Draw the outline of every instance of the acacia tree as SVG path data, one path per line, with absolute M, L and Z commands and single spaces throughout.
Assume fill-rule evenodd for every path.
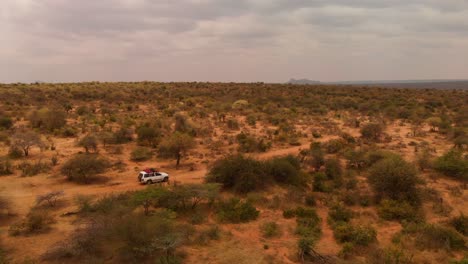
M 14 146 L 21 148 L 24 153 L 25 156 L 28 156 L 30 151 L 31 147 L 36 146 L 42 147 L 43 143 L 41 139 L 40 135 L 33 131 L 18 131 L 12 137 Z
M 166 157 L 171 157 L 176 158 L 177 162 L 176 163 L 176 168 L 178 168 L 182 157 L 185 156 L 187 151 L 195 147 L 195 142 L 192 136 L 184 133 L 176 132 L 171 135 L 163 140 L 160 145 L 159 151 L 161 156 Z

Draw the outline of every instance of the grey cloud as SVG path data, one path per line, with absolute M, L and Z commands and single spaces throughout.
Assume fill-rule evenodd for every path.
M 9 36 L 8 41 L 0 42 L 0 81 L 40 79 L 65 81 L 99 77 L 99 71 L 106 78 L 140 79 L 143 73 L 149 74 L 148 79 L 170 78 L 164 80 L 224 80 L 236 75 L 240 81 L 258 80 L 253 69 L 258 68 L 258 77 L 268 81 L 278 81 L 313 70 L 312 76 L 303 76 L 320 79 L 368 79 L 385 75 L 390 66 L 384 64 L 401 64 L 397 70 L 404 79 L 410 71 L 416 76 L 423 75 L 416 68 L 403 66 L 415 64 L 407 54 L 434 54 L 430 61 L 453 63 L 453 73 L 446 76 L 462 77 L 462 72 L 468 72 L 468 63 L 458 58 L 468 56 L 466 48 L 461 48 L 468 43 L 468 0 L 390 0 L 386 1 L 364 0 L 122 0 L 20 0 L 4 0 L 0 14 L 0 34 Z M 157 69 L 163 63 L 165 70 L 155 70 L 155 75 L 150 75 L 151 70 L 125 72 L 130 66 L 133 70 L 138 65 Z M 357 58 L 377 67 L 355 66 L 352 61 Z M 232 68 L 224 67 L 221 63 L 236 64 L 238 73 L 233 75 Z M 337 61 L 353 65 L 336 67 L 336 72 L 330 71 Z M 430 60 L 420 56 L 416 59 L 422 63 Z M 41 71 L 40 66 L 57 70 L 53 71 Z M 204 70 L 199 64 L 210 65 Z M 184 68 L 185 72 L 175 72 L 179 68 Z M 114 76 L 110 73 L 114 70 L 120 73 Z M 210 74 L 216 68 L 216 78 Z M 92 73 L 81 68 L 93 69 Z M 328 65 L 325 70 L 321 65 Z

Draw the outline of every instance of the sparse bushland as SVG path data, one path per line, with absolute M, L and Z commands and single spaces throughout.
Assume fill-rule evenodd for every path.
M 232 190 L 238 193 L 246 193 L 257 190 L 263 189 L 275 182 L 282 184 L 299 185 L 305 182 L 307 175 L 300 170 L 299 163 L 296 158 L 289 156 L 264 161 L 260 161 L 240 155 L 235 155 L 219 160 L 213 165 L 208 174 L 206 180 L 207 182 L 220 183 L 223 188 Z
M 98 175 L 106 171 L 110 166 L 110 164 L 108 160 L 96 154 L 77 154 L 65 162 L 61 169 L 62 174 L 66 176 L 69 181 L 78 182 L 76 183 L 88 184 L 98 179 Z
M 217 262 L 210 255 L 212 247 L 202 248 L 218 238 L 215 251 L 224 253 L 228 241 L 241 241 L 238 245 L 258 251 L 265 244 L 264 261 L 256 256 L 255 261 L 283 263 L 283 254 L 274 254 L 286 243 L 290 245 L 289 231 L 297 231 L 299 260 L 306 262 L 327 262 L 314 249 L 320 235 L 321 221 L 311 207 L 317 206 L 317 212 L 322 214 L 325 204 L 330 210 L 329 219 L 343 249 L 339 256 L 354 262 L 385 263 L 420 263 L 422 255 L 427 255 L 426 262 L 447 262 L 453 253 L 417 251 L 412 244 L 418 234 L 406 234 L 401 242 L 387 248 L 384 229 L 381 249 L 376 246 L 372 229 L 363 223 L 377 221 L 374 211 L 383 219 L 421 223 L 420 208 L 425 209 L 437 200 L 420 197 L 422 204 L 412 202 L 410 197 L 397 199 L 386 192 L 375 205 L 372 196 L 373 185 L 365 181 L 369 169 L 395 155 L 386 150 L 400 152 L 411 160 L 415 148 L 417 165 L 421 171 L 433 173 L 432 158 L 427 159 L 421 139 L 427 141 L 428 150 L 439 152 L 443 144 L 453 144 L 458 152 L 467 149 L 463 130 L 466 125 L 466 91 L 457 91 L 390 89 L 329 86 L 299 86 L 274 84 L 172 83 L 108 83 L 92 82 L 75 84 L 0 84 L 0 116 L 10 116 L 13 126 L 0 127 L 0 145 L 5 148 L 16 145 L 10 135 L 28 123 L 28 112 L 48 106 L 48 101 L 57 101 L 66 112 L 68 125 L 50 130 L 41 124 L 34 130 L 48 135 L 73 137 L 78 139 L 86 135 L 96 135 L 105 150 L 101 154 L 110 155 L 116 163 L 111 170 L 133 171 L 131 166 L 121 166 L 134 147 L 133 138 L 140 147 L 147 147 L 156 152 L 162 140 L 168 139 L 174 130 L 196 137 L 196 148 L 188 152 L 196 174 L 218 157 L 237 151 L 240 142 L 244 151 L 261 152 L 264 148 L 261 139 L 278 149 L 314 140 L 310 149 L 302 149 L 299 162 L 293 157 L 258 160 L 244 159 L 225 170 L 218 170 L 227 177 L 216 177 L 227 192 L 221 193 L 224 199 L 248 192 L 240 201 L 248 201 L 255 210 L 225 210 L 239 220 L 241 213 L 262 210 L 259 221 L 243 225 L 238 230 L 255 231 L 248 235 L 255 239 L 244 242 L 231 228 L 238 229 L 235 224 L 215 226 L 220 207 L 217 191 L 207 190 L 205 185 L 189 186 L 180 183 L 162 188 L 151 186 L 140 191 L 110 195 L 106 192 L 127 189 L 127 177 L 122 185 L 98 186 L 104 193 L 92 198 L 83 196 L 79 198 L 78 210 L 72 218 L 57 218 L 57 226 L 76 218 L 78 232 L 46 253 L 40 262 L 72 263 L 76 262 L 93 263 L 180 263 L 186 253 L 192 261 L 194 249 L 207 258 L 206 262 Z M 368 122 L 388 125 L 388 136 L 382 131 L 379 136 L 359 137 L 359 131 Z M 284 232 L 285 237 L 271 243 L 255 244 L 256 236 L 274 233 L 275 224 L 261 226 L 266 222 L 275 222 Z M 448 186 L 448 195 L 455 194 L 437 205 L 452 205 L 454 211 L 459 209 L 452 201 L 462 201 L 463 187 Z M 67 148 L 74 139 L 54 138 L 61 149 L 57 155 L 64 164 L 70 158 Z M 451 215 L 438 215 L 444 224 L 462 233 L 464 217 L 447 218 Z M 437 133 L 429 133 L 425 138 L 425 122 L 431 117 L 442 117 L 445 122 L 436 124 Z M 296 217 L 297 230 L 287 224 L 292 221 L 276 219 L 278 210 L 284 210 L 286 217 Z M 34 178 L 31 185 L 34 195 L 43 194 L 42 178 Z M 60 200 L 54 208 L 46 200 L 36 207 L 58 214 Z M 53 176 L 57 168 L 51 168 L 52 176 L 40 175 L 52 187 L 61 182 Z M 38 244 L 49 235 L 26 238 Z M 45 148 L 43 160 L 49 162 L 52 153 Z M 32 165 L 40 157 L 24 157 Z M 19 252 L 12 237 L 11 253 Z M 2 177 L 4 181 L 23 180 L 15 177 Z M 356 212 L 350 213 L 350 206 L 370 206 L 366 208 L 353 208 Z M 236 136 L 241 130 L 246 136 L 237 141 Z M 31 154 L 38 152 L 40 145 L 33 145 Z M 437 186 L 445 184 L 446 180 L 427 184 Z M 301 168 L 314 174 L 313 181 Z M 347 158 L 346 170 L 339 162 Z M 234 103 L 249 98 L 248 104 Z M 428 221 L 433 222 L 433 214 L 427 214 Z M 56 228 L 51 235 L 55 236 L 62 229 Z M 22 161 L 13 161 L 15 170 Z M 18 159 L 24 156 L 23 150 L 19 149 Z M 408 140 L 415 133 L 422 137 Z M 94 188 L 82 193 L 96 193 Z M 342 262 L 333 256 L 330 261 Z M 379 227 L 385 227 L 385 223 L 377 222 Z M 344 202 L 338 208 L 334 202 Z M 70 204 L 62 203 L 68 211 Z M 320 249 L 331 252 L 321 244 Z M 245 257 L 236 252 L 235 257 Z M 462 253 L 456 252 L 457 259 Z

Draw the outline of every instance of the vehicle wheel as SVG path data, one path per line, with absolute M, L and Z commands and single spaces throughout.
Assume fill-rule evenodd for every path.
M 167 178 L 166 176 L 163 180 L 163 182 L 168 182 L 169 180 L 168 176 Z
M 145 183 L 150 184 L 154 183 L 151 181 L 153 180 L 149 180 Z

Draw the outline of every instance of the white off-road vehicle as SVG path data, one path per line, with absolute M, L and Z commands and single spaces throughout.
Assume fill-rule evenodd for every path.
M 168 174 L 164 172 L 160 172 L 153 169 L 145 169 L 139 173 L 138 178 L 139 182 L 143 184 L 150 184 L 158 182 L 168 182 L 169 180 L 169 174 Z

